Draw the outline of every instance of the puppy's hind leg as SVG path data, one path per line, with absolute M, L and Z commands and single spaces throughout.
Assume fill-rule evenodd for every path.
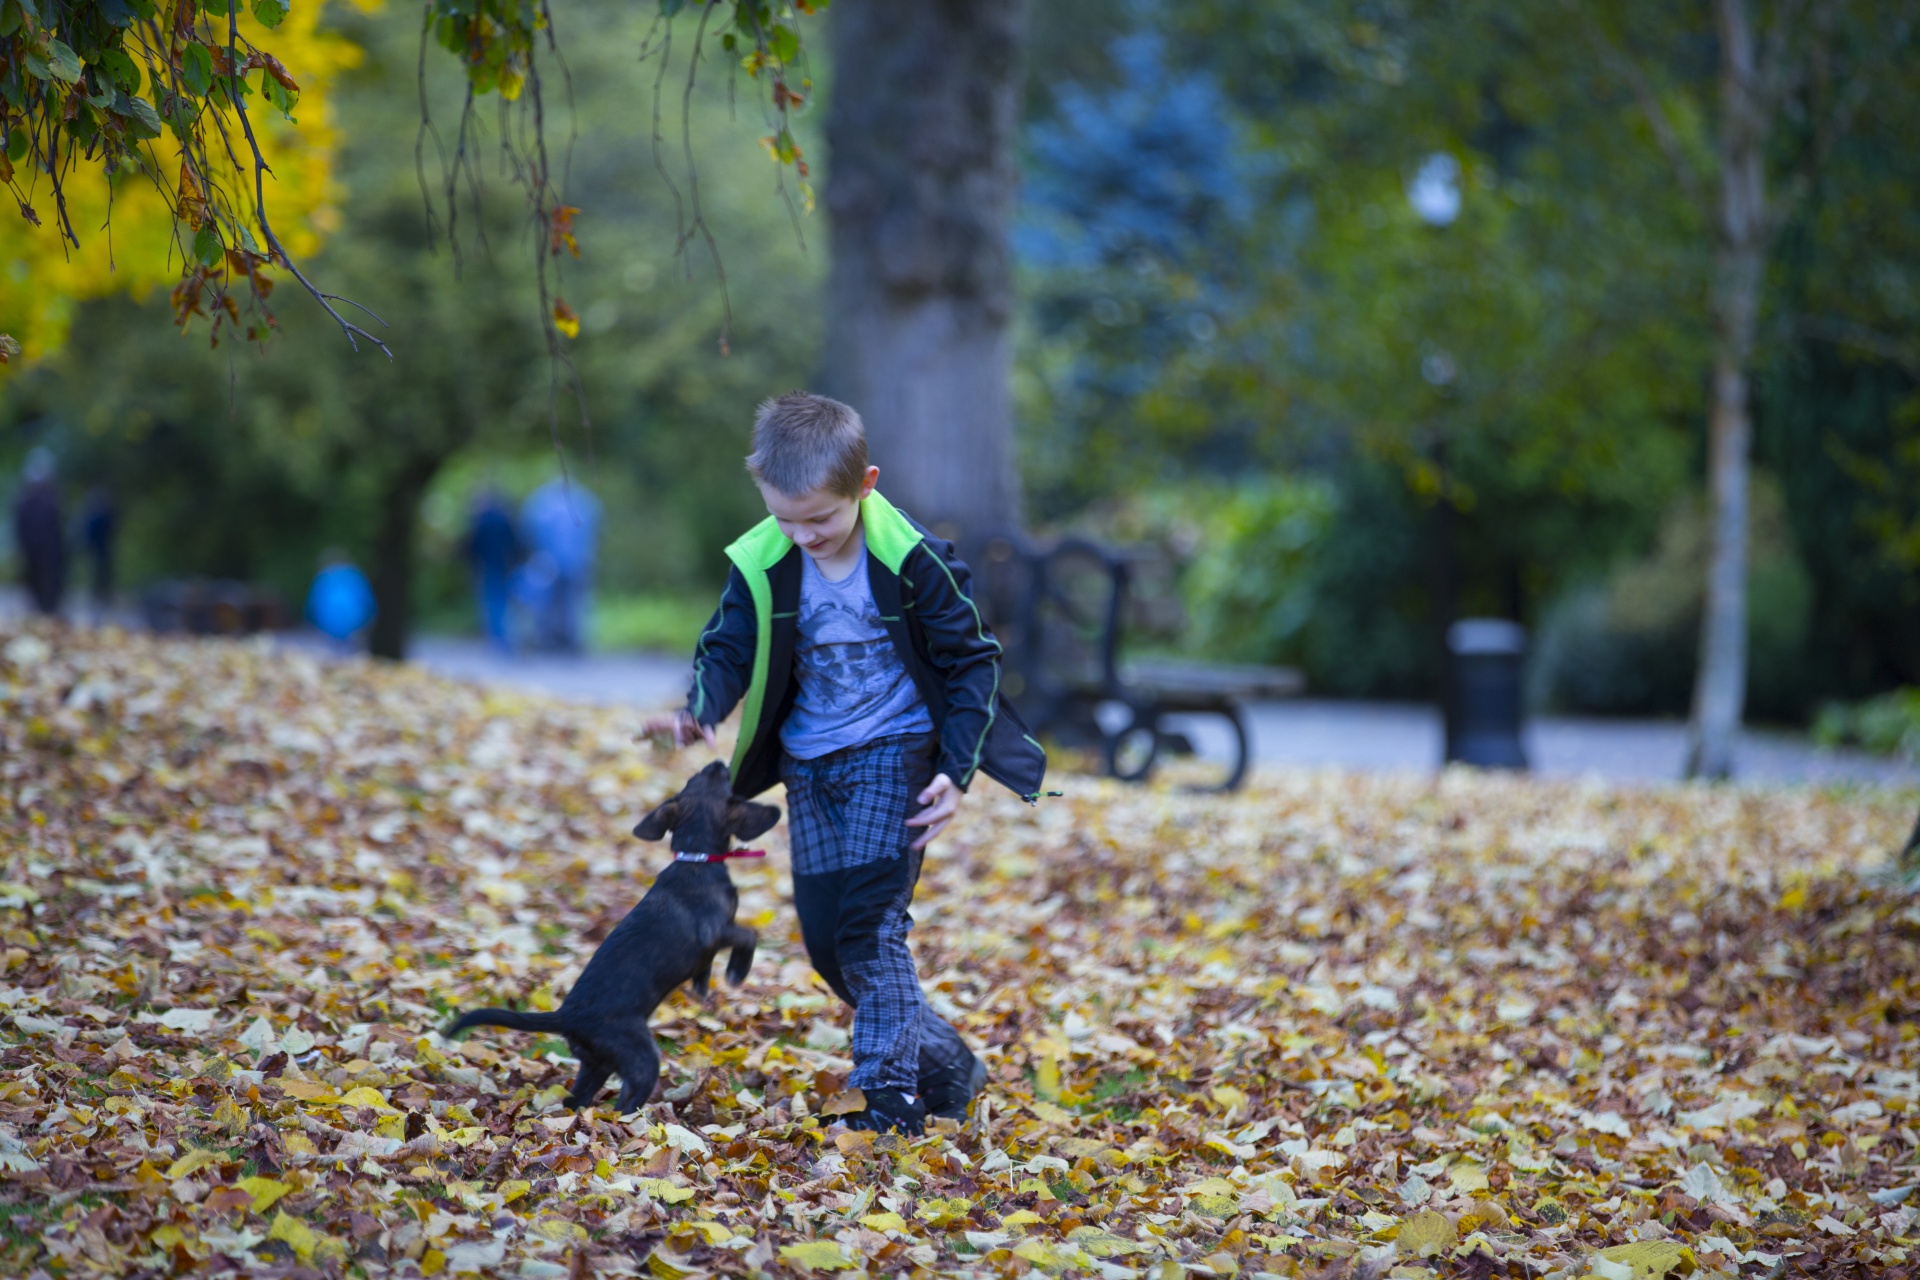
M 630 1114 L 646 1104 L 651 1097 L 659 1075 L 660 1057 L 657 1045 L 649 1029 L 642 1022 L 636 1030 L 609 1044 L 609 1048 L 616 1060 L 622 1086 L 617 1105 L 622 1115 Z
M 732 923 L 723 937 L 722 945 L 731 948 L 726 974 L 729 985 L 737 987 L 743 982 L 748 973 L 754 957 L 757 943 L 757 934 L 753 929 Z
M 616 1068 L 616 1064 L 599 1046 L 581 1043 L 576 1046 L 581 1062 L 581 1070 L 566 1100 L 570 1108 L 580 1110 L 590 1106 Z

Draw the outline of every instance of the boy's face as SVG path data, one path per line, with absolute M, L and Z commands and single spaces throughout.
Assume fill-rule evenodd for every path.
M 775 517 L 781 532 L 817 561 L 831 561 L 847 547 L 859 524 L 859 502 L 872 492 L 879 473 L 878 467 L 869 466 L 857 497 L 845 495 L 822 488 L 794 498 L 764 484 L 759 486 L 768 512 Z

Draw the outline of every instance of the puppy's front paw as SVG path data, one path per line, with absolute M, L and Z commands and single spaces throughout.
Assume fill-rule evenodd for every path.
M 737 987 L 743 983 L 749 972 L 754 956 L 757 943 L 757 935 L 753 930 L 736 926 L 738 932 L 733 942 L 725 975 L 730 986 Z

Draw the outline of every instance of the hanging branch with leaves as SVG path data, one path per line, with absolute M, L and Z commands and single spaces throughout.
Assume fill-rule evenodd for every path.
M 228 330 L 262 342 L 278 324 L 267 303 L 277 271 L 287 271 L 332 318 L 350 342 L 387 346 L 350 314 L 372 314 L 315 284 L 297 266 L 269 213 L 271 165 L 261 142 L 256 113 L 262 105 L 290 123 L 301 89 L 275 48 L 292 0 L 0 0 L 0 178 L 27 224 L 54 227 L 64 254 L 99 251 L 82 240 L 68 197 L 77 174 L 104 177 L 109 200 L 102 235 L 111 254 L 112 200 L 128 180 L 146 183 L 173 217 L 168 247 L 181 266 L 170 300 L 177 325 L 209 319 L 214 343 Z M 561 293 L 560 261 L 580 254 L 574 223 L 581 210 L 565 202 L 565 162 L 556 175 L 550 153 L 541 55 L 567 80 L 548 0 L 427 0 L 423 22 L 421 178 L 426 185 L 425 142 L 439 139 L 426 108 L 424 73 L 429 41 L 461 59 L 467 80 L 455 146 L 442 154 L 441 183 L 428 197 L 431 231 L 446 236 L 460 265 L 459 197 L 478 202 L 483 188 L 475 113 L 481 99 L 498 94 L 498 138 L 508 174 L 526 196 L 537 265 L 542 327 L 556 371 L 572 372 L 563 341 L 577 335 L 580 321 Z M 691 246 L 706 247 L 724 303 L 720 348 L 726 351 L 731 317 L 719 245 L 703 215 L 691 129 L 692 95 L 710 47 L 764 88 L 765 149 L 776 164 L 777 191 L 795 217 L 812 204 L 807 165 L 788 120 L 810 92 L 798 19 L 825 9 L 827 0 L 774 4 L 759 0 L 662 0 L 639 56 L 657 62 L 653 139 L 656 165 L 672 190 L 679 218 L 675 250 L 691 273 Z M 662 103 L 676 89 L 680 97 L 680 163 L 670 173 L 660 124 Z M 674 27 L 692 21 L 683 78 L 668 88 Z M 789 168 L 797 176 L 798 205 L 786 182 Z
M 83 250 L 67 196 L 75 176 L 94 169 L 112 184 L 131 175 L 152 185 L 166 202 L 174 220 L 171 244 L 183 265 L 171 298 L 174 321 L 184 327 L 196 317 L 209 318 L 214 343 L 230 328 L 258 342 L 277 324 L 268 304 L 274 267 L 292 273 L 356 344 L 362 337 L 385 351 L 379 338 L 340 312 L 341 299 L 314 286 L 297 268 L 269 218 L 265 180 L 272 172 L 248 109 L 252 98 L 291 122 L 301 89 L 279 56 L 262 45 L 289 15 L 289 0 L 252 0 L 244 25 L 236 0 L 158 4 L 152 0 L 0 0 L 0 174 L 23 219 L 37 227 L 49 216 L 66 254 Z
M 559 261 L 579 254 L 574 221 L 582 211 L 568 202 L 548 163 L 547 120 L 539 62 L 542 53 L 566 72 L 546 0 L 427 0 L 422 33 L 422 158 L 427 139 L 439 140 L 426 107 L 424 83 L 426 50 L 429 40 L 462 59 L 468 78 L 452 153 L 442 152 L 440 182 L 429 185 L 423 159 L 419 170 L 431 227 L 446 233 L 459 260 L 458 203 L 463 193 L 476 212 L 485 178 L 475 163 L 476 108 L 480 100 L 497 92 L 503 107 L 498 137 L 508 171 L 524 193 L 534 230 L 543 327 L 550 352 L 561 366 L 566 364 L 561 339 L 577 336 L 580 322 L 560 291 Z M 790 114 L 803 106 L 812 86 L 805 71 L 798 19 L 825 10 L 827 0 L 799 0 L 788 6 L 758 0 L 659 0 L 659 9 L 638 51 L 641 64 L 654 63 L 651 143 L 655 168 L 673 197 L 676 213 L 675 252 L 690 275 L 692 246 L 704 246 L 714 268 L 724 310 L 719 347 L 728 350 L 731 315 L 723 258 L 703 210 L 691 129 L 694 93 L 710 41 L 731 65 L 766 87 L 764 108 L 768 132 L 760 142 L 776 165 L 776 186 L 800 233 L 799 212 L 814 204 L 807 163 L 791 129 Z M 680 99 L 680 164 L 668 165 L 663 108 L 676 90 Z M 679 79 L 674 80 L 675 25 L 685 19 L 694 23 Z M 788 169 L 795 174 L 801 203 L 796 205 L 786 180 Z M 517 119 L 507 117 L 509 103 L 520 111 Z

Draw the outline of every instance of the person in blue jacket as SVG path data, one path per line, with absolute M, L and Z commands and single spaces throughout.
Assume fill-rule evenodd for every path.
M 474 573 L 483 633 L 495 649 L 505 652 L 511 648 L 508 626 L 508 610 L 513 572 L 524 551 L 521 535 L 501 493 L 490 485 L 482 490 L 477 498 L 464 549 Z
M 556 477 L 537 489 L 522 505 L 521 530 L 531 551 L 520 574 L 522 595 L 531 614 L 533 648 L 575 654 L 584 648 L 601 506 L 593 494 L 580 484 Z
M 311 584 L 305 610 L 308 621 L 330 639 L 338 652 L 350 652 L 358 648 L 357 637 L 373 620 L 377 609 L 374 595 L 365 574 L 341 551 L 331 549 L 323 558 L 323 564 Z
M 972 598 L 970 571 L 952 549 L 876 492 L 879 469 L 869 464 L 863 424 L 854 409 L 828 398 L 795 391 L 760 406 L 747 465 L 771 514 L 727 549 L 732 565 L 720 605 L 698 641 L 687 707 L 647 721 L 647 732 L 714 743 L 713 727 L 743 704 L 732 774 L 735 793 L 749 798 L 779 781 L 787 786 L 796 906 L 811 964 L 854 1010 L 850 1085 L 863 1091 L 867 1110 L 846 1117 L 851 1127 L 919 1133 L 928 1114 L 963 1119 L 986 1074 L 955 1030 L 932 1011 L 919 984 L 908 944 L 909 908 L 925 849 L 954 816 L 965 790 L 983 772 L 1029 800 L 1038 796 L 1047 759 L 1000 691 L 1001 650 Z

